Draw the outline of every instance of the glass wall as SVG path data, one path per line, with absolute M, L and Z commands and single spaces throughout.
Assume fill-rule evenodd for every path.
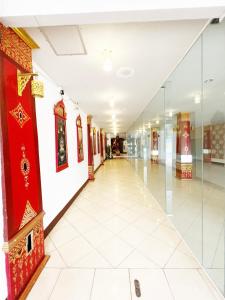
M 224 232 L 225 207 L 225 22 L 209 25 L 171 75 L 166 81 L 135 123 L 131 127 L 128 134 L 128 146 L 131 163 L 181 234 L 199 261 L 205 268 L 220 290 L 224 293 Z

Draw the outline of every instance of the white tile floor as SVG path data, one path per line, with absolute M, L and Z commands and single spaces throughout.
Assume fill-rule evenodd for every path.
M 202 269 L 176 231 L 149 191 L 135 173 L 129 163 L 125 160 L 119 160 L 107 161 L 97 174 L 95 182 L 90 182 L 71 207 L 46 239 L 46 251 L 51 257 L 27 299 L 32 300 L 48 299 L 55 300 L 132 300 L 136 299 L 147 300 L 168 300 L 172 299 L 179 300 L 210 300 L 223 298 L 214 288 Z M 141 289 L 141 297 L 137 298 L 135 294 L 134 279 L 139 280 Z

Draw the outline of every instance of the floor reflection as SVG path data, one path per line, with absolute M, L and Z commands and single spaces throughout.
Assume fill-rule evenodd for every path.
M 169 217 L 189 245 L 195 255 L 204 266 L 222 292 L 224 289 L 224 227 L 225 205 L 225 170 L 223 165 L 204 163 L 203 168 L 203 180 L 201 180 L 202 168 L 200 161 L 194 171 L 195 177 L 189 181 L 181 181 L 175 177 L 175 172 L 173 169 L 172 190 L 172 215 Z M 135 159 L 129 160 L 138 174 L 142 179 L 151 192 L 166 211 L 165 188 L 165 166 L 161 164 L 152 164 L 143 160 Z

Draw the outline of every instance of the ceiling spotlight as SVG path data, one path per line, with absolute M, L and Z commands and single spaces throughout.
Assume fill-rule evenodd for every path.
M 199 104 L 201 102 L 201 98 L 200 95 L 196 95 L 194 99 L 195 104 Z
M 203 83 L 207 84 L 213 82 L 215 80 L 212 78 L 210 78 L 203 81 L 205 82 Z
M 156 124 L 159 124 L 159 120 L 156 120 Z

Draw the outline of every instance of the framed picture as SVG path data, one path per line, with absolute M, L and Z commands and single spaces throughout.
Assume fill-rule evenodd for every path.
M 84 160 L 83 143 L 83 138 L 82 125 L 82 121 L 80 115 L 79 115 L 76 120 L 77 134 L 77 151 L 78 163 Z
M 54 106 L 55 124 L 55 131 L 56 151 L 56 172 L 59 172 L 64 169 L 68 167 L 67 143 L 66 126 L 66 117 L 65 106 L 63 102 L 63 100 L 61 100 Z
M 100 139 L 99 130 L 97 133 L 97 141 L 98 151 L 98 155 L 100 152 Z
M 93 154 L 96 155 L 97 154 L 96 151 L 96 128 L 93 128 Z

